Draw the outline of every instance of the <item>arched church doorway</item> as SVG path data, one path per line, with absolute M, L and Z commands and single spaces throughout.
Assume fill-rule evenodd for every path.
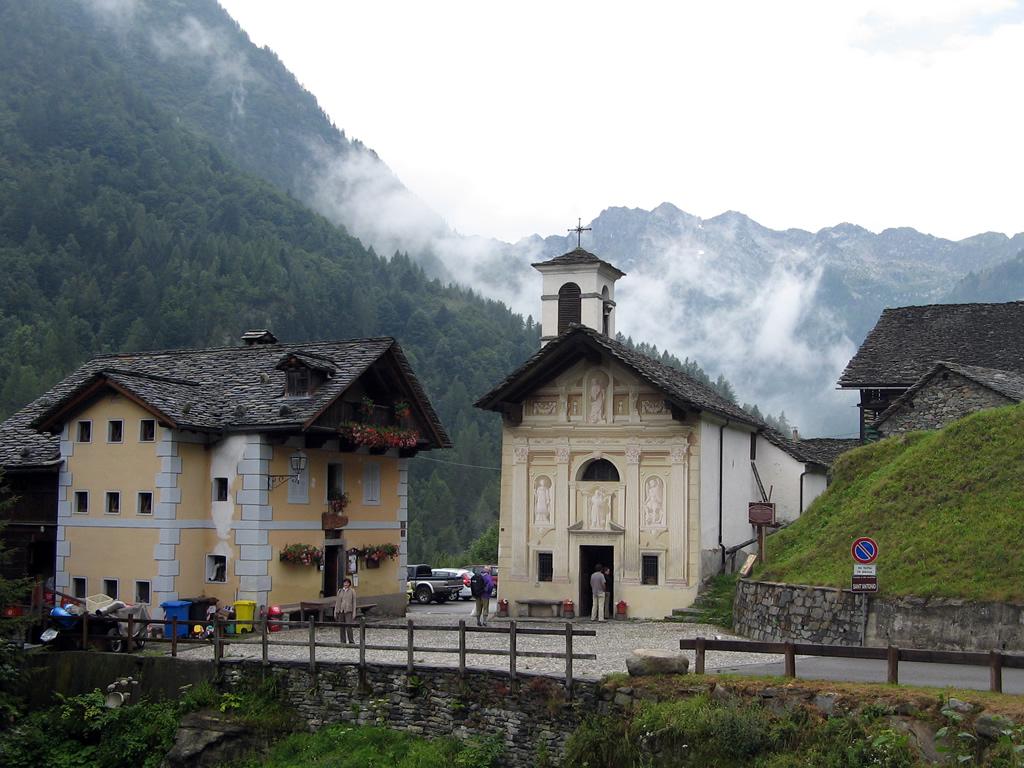
M 579 549 L 579 596 L 578 601 L 579 611 L 578 615 L 583 617 L 590 616 L 593 608 L 592 593 L 590 585 L 590 578 L 598 565 L 609 568 L 609 575 L 606 575 L 607 587 L 605 614 L 609 619 L 613 615 L 608 609 L 609 604 L 614 606 L 613 594 L 614 588 L 611 576 L 615 572 L 614 559 L 614 546 L 581 545 Z

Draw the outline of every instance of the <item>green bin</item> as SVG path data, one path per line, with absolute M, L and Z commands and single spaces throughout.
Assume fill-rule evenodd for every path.
M 236 622 L 235 627 L 238 634 L 253 631 L 253 620 L 255 616 L 256 606 L 256 602 L 251 600 L 239 600 L 233 604 Z

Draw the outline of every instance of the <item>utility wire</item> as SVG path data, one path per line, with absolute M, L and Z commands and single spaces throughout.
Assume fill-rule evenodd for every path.
M 493 467 L 480 465 L 476 465 L 457 462 L 448 461 L 426 457 L 421 455 L 416 457 L 418 461 L 425 461 L 456 466 L 497 471 L 501 471 L 501 467 Z

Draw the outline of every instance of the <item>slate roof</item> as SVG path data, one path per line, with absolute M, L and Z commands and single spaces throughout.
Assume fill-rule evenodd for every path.
M 910 388 L 891 404 L 876 420 L 875 426 L 885 421 L 914 399 L 915 395 L 939 373 L 943 371 L 950 371 L 1017 402 L 1024 402 L 1024 373 L 1015 371 L 1007 371 L 982 367 L 961 365 L 947 361 L 940 361 Z
M 567 253 L 544 262 L 533 263 L 531 266 L 535 267 L 558 266 L 568 266 L 584 264 L 598 264 L 603 265 L 622 277 L 626 274 L 608 262 L 601 259 L 594 254 L 587 251 L 581 247 L 577 248 Z
M 840 377 L 840 388 L 908 388 L 931 370 L 937 361 L 951 361 L 962 365 L 979 366 L 1008 371 L 1024 371 L 1024 302 L 916 306 L 886 309 Z
M 475 403 L 478 408 L 500 411 L 502 402 L 519 402 L 544 381 L 546 375 L 555 375 L 566 367 L 559 365 L 566 354 L 573 361 L 588 349 L 606 353 L 644 380 L 659 389 L 672 401 L 755 427 L 762 427 L 763 423 L 721 395 L 709 386 L 678 370 L 633 350 L 587 326 L 572 324 L 568 329 L 551 341 Z
M 861 446 L 863 442 L 858 438 L 822 438 L 803 438 L 798 442 L 802 449 L 818 457 L 818 463 L 831 467 L 841 454 Z
M 769 442 L 785 452 L 797 461 L 816 465 L 826 469 L 832 463 L 825 461 L 803 441 L 796 441 L 786 437 L 781 433 L 774 429 L 767 427 L 760 432 Z
M 377 361 L 390 355 L 411 391 L 411 400 L 419 406 L 433 435 L 422 435 L 423 447 L 450 447 L 450 440 L 395 339 L 388 337 L 294 344 L 276 344 L 104 355 L 92 359 L 0 425 L 0 465 L 13 469 L 52 464 L 59 455 L 58 438 L 36 431 L 78 395 L 106 382 L 159 411 L 181 429 L 216 433 L 265 429 L 303 429 Z M 308 397 L 284 396 L 286 373 L 275 366 L 290 353 L 316 363 L 322 368 L 332 367 L 335 372 Z

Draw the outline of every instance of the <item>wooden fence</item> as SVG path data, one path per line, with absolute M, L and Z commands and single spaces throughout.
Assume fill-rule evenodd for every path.
M 739 640 L 723 640 L 699 638 L 680 640 L 679 649 L 695 651 L 694 673 L 703 674 L 705 670 L 705 652 L 709 650 L 780 654 L 784 656 L 784 677 L 796 677 L 796 655 L 857 659 L 882 660 L 887 661 L 887 683 L 897 684 L 899 680 L 899 662 L 939 663 L 988 667 L 990 671 L 990 691 L 1002 693 L 1002 668 L 1024 668 L 1024 655 L 1004 653 L 1000 651 L 976 652 L 900 648 L 892 646 L 884 647 L 861 647 L 783 642 L 766 642 Z
M 596 631 L 576 629 L 570 622 L 562 628 L 519 627 L 514 620 L 505 627 L 469 626 L 462 619 L 457 626 L 416 624 L 411 620 L 401 623 L 367 623 L 363 616 L 355 623 L 319 622 L 312 618 L 302 621 L 284 622 L 266 619 L 242 620 L 215 620 L 212 638 L 179 637 L 179 627 L 206 622 L 181 622 L 176 618 L 169 620 L 147 620 L 103 618 L 104 623 L 115 622 L 126 625 L 127 636 L 93 635 L 90 639 L 88 615 L 83 615 L 81 630 L 82 648 L 88 647 L 90 640 L 104 642 L 120 640 L 127 643 L 127 650 L 132 651 L 137 644 L 134 636 L 140 625 L 168 625 L 171 637 L 146 637 L 144 642 L 169 643 L 171 657 L 177 657 L 179 646 L 212 645 L 215 663 L 221 664 L 226 648 L 232 644 L 261 645 L 262 664 L 269 665 L 270 647 L 308 647 L 308 661 L 311 674 L 317 671 L 317 648 L 358 648 L 358 666 L 364 672 L 367 666 L 367 651 L 392 651 L 406 653 L 406 673 L 412 675 L 415 669 L 414 656 L 416 652 L 457 655 L 459 675 L 465 676 L 468 658 L 475 655 L 508 657 L 510 680 L 518 680 L 518 660 L 522 658 L 563 659 L 565 666 L 564 680 L 567 694 L 571 697 L 573 686 L 573 661 L 578 660 L 595 660 L 596 654 L 574 652 L 574 638 L 596 636 Z M 528 651 L 519 649 L 517 639 L 522 636 L 564 637 L 564 651 Z M 469 634 L 508 635 L 509 649 L 472 648 L 466 644 Z M 341 630 L 344 626 L 357 630 L 358 640 L 353 644 L 318 640 L 315 632 L 319 628 Z M 404 630 L 406 643 L 393 645 L 367 642 L 368 630 Z M 457 636 L 457 646 L 416 645 L 416 635 L 429 632 Z M 255 629 L 248 638 L 241 634 L 228 635 L 225 631 L 228 626 L 250 625 Z M 309 635 L 303 640 L 284 639 L 293 636 L 295 629 L 306 629 Z M 285 630 L 283 639 L 279 639 L 272 626 Z

